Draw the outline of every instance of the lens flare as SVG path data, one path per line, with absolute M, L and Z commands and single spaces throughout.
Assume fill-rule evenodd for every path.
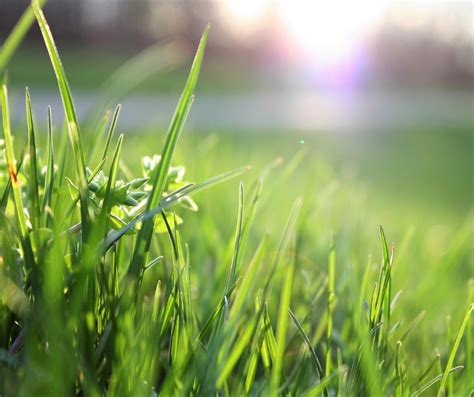
M 330 66 L 336 66 L 351 59 L 358 50 L 365 36 L 374 26 L 383 11 L 383 1 L 376 1 L 338 2 L 320 2 L 308 0 L 288 0 L 279 2 L 279 13 L 282 20 L 287 29 L 290 40 L 300 49 L 302 53 L 320 63 Z

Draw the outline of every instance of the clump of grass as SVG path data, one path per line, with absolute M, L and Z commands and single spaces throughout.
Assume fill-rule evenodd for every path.
M 4 140 L 1 147 L 0 270 L 0 385 L 3 395 L 327 395 L 378 395 L 461 394 L 473 388 L 468 374 L 472 372 L 472 328 L 470 324 L 471 304 L 452 343 L 436 356 L 419 357 L 414 365 L 407 357 L 405 346 L 408 335 L 420 324 L 424 311 L 406 326 L 393 320 L 399 294 L 394 294 L 395 250 L 389 248 L 381 227 L 382 263 L 369 300 L 369 282 L 375 277 L 371 260 L 365 268 L 359 284 L 356 274 L 343 273 L 336 237 L 331 241 L 325 269 L 319 278 L 311 276 L 308 296 L 302 290 L 305 274 L 302 270 L 307 235 L 301 219 L 302 200 L 295 201 L 277 245 L 269 235 L 254 243 L 252 233 L 262 201 L 263 186 L 272 163 L 247 191 L 240 185 L 235 235 L 223 250 L 228 260 L 217 265 L 212 284 L 201 260 L 194 255 L 177 225 L 201 214 L 186 213 L 180 206 L 197 210 L 189 195 L 246 172 L 246 167 L 227 172 L 195 184 L 183 180 L 184 167 L 172 166 L 174 152 L 192 102 L 209 30 L 204 31 L 183 92 L 173 116 L 160 156 L 144 158 L 142 175 L 131 175 L 120 159 L 126 143 L 123 135 L 113 141 L 120 110 L 118 106 L 106 132 L 94 146 L 103 145 L 102 154 L 95 163 L 75 112 L 73 98 L 54 40 L 38 1 L 33 2 L 1 57 L 5 64 L 29 21 L 33 10 L 41 30 L 59 86 L 66 121 L 63 136 L 69 138 L 69 145 L 55 143 L 53 116 L 50 108 L 47 117 L 47 145 L 43 151 L 26 90 L 27 143 L 17 158 L 9 115 L 7 81 L 3 80 L 1 97 Z M 194 232 L 202 240 L 212 231 L 203 225 Z M 291 161 L 282 175 L 290 175 L 295 166 Z M 203 292 L 210 289 L 212 299 L 205 301 Z M 222 222 L 229 223 L 228 216 L 222 215 Z M 461 343 L 467 329 L 466 344 Z

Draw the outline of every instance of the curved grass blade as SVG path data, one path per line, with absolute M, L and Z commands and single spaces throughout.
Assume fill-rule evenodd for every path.
M 428 382 L 422 387 L 414 393 L 413 394 L 415 397 L 420 395 L 423 393 L 432 386 L 442 379 L 444 374 L 439 374 L 439 375 L 435 377 Z M 463 366 L 458 366 L 451 368 L 448 372 L 448 374 L 455 372 L 464 368 Z
M 442 377 L 440 386 L 438 392 L 438 396 L 443 395 L 448 377 L 452 369 L 455 357 L 460 344 L 461 340 L 470 318 L 471 313 L 474 309 L 474 303 L 470 305 L 470 306 L 466 313 L 457 335 L 452 349 L 444 372 Z
M 137 223 L 144 221 L 153 217 L 164 209 L 177 202 L 181 197 L 199 192 L 219 183 L 226 181 L 245 172 L 250 168 L 246 167 L 241 167 L 241 168 L 231 171 L 222 174 L 211 178 L 196 185 L 188 185 L 174 192 L 162 199 L 159 206 L 149 211 L 145 211 L 139 215 L 125 226 L 119 230 L 110 234 L 102 243 L 102 248 L 106 250 L 121 238 L 126 233 L 135 227 Z
M 324 375 L 323 376 L 323 372 L 321 364 L 313 347 L 308 337 L 299 321 L 297 319 L 293 312 L 289 308 L 289 313 L 299 332 L 307 346 L 310 352 L 313 363 L 315 367 L 315 371 L 319 378 L 322 379 Z
M 165 188 L 169 169 L 177 142 L 193 101 L 193 93 L 198 77 L 203 57 L 209 29 L 208 25 L 204 31 L 197 51 L 184 89 L 170 124 L 168 131 L 165 145 L 163 149 L 160 164 L 156 169 L 152 178 L 152 189 L 146 205 L 146 212 L 158 206 Z M 128 269 L 127 274 L 137 281 L 140 281 L 143 268 L 150 245 L 151 239 L 153 232 L 154 220 L 152 216 L 144 222 L 137 237 L 131 263 Z
M 42 11 L 38 0 L 32 0 L 32 6 L 46 46 L 56 77 L 66 117 L 69 135 L 75 158 L 76 170 L 79 180 L 79 191 L 81 203 L 81 218 L 83 233 L 83 238 L 88 236 L 90 219 L 92 216 L 89 210 L 89 202 L 87 177 L 84 153 L 79 130 L 79 126 L 71 93 L 64 69 L 57 49 L 49 27 Z

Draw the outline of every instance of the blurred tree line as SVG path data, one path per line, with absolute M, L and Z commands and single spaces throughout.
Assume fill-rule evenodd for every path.
M 275 65 L 286 62 L 277 40 L 282 36 L 281 27 L 271 13 L 261 20 L 250 34 L 234 23 L 231 16 L 222 14 L 224 0 L 207 1 L 187 0 L 49 0 L 45 7 L 45 12 L 58 40 L 72 44 L 104 47 L 111 51 L 143 48 L 159 40 L 179 40 L 193 47 L 207 22 L 211 22 L 213 29 L 207 52 L 217 56 L 243 58 L 251 64 L 269 60 Z M 467 35 L 451 38 L 448 42 L 429 28 L 416 31 L 392 24 L 388 19 L 371 38 L 368 44 L 372 73 L 370 79 L 394 86 L 433 85 L 470 89 L 474 87 L 474 38 Z M 0 42 L 8 34 L 29 3 L 29 0 L 0 0 Z M 28 34 L 28 44 L 35 44 L 41 41 L 39 30 L 35 26 Z M 473 5 L 466 7 L 472 24 Z

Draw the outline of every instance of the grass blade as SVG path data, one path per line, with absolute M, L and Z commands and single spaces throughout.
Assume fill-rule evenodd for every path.
M 123 140 L 123 133 L 119 137 L 113 157 L 108 178 L 105 195 L 103 200 L 101 213 L 99 220 L 99 225 L 102 230 L 101 236 L 102 238 L 102 234 L 106 232 L 108 228 L 108 224 L 109 214 L 112 208 L 113 203 L 112 202 L 113 191 L 116 183 L 119 165 L 120 156 Z
M 422 387 L 413 394 L 413 396 L 418 396 L 423 393 L 428 389 L 439 381 L 443 378 L 444 374 L 439 374 L 439 375 L 435 377 L 428 382 Z M 455 372 L 459 370 L 463 369 L 463 366 L 458 366 L 451 368 L 448 372 L 448 374 Z
M 151 218 L 166 208 L 176 203 L 181 197 L 199 192 L 217 184 L 224 182 L 247 171 L 249 167 L 244 167 L 221 174 L 195 185 L 189 185 L 174 192 L 162 199 L 159 206 L 149 211 L 145 211 L 138 216 L 122 228 L 117 231 L 110 234 L 102 243 L 103 249 L 107 250 L 113 244 L 119 240 L 126 233 L 135 227 L 138 223 Z
M 79 130 L 79 126 L 73 101 L 71 93 L 64 69 L 57 49 L 49 27 L 42 11 L 38 0 L 32 0 L 32 6 L 38 22 L 56 77 L 66 117 L 69 136 L 75 157 L 76 171 L 79 179 L 79 183 L 81 206 L 81 216 L 83 235 L 86 237 L 89 231 L 89 221 L 92 215 L 89 210 L 89 201 L 87 177 L 84 153 Z
M 16 164 L 14 154 L 11 130 L 7 87 L 4 80 L 2 86 L 1 99 L 3 127 L 5 142 L 5 147 L 12 190 L 16 218 L 20 235 L 20 239 L 24 253 L 24 259 L 29 275 L 28 279 L 31 284 L 34 294 L 39 293 L 39 281 L 37 272 L 37 268 L 34 256 L 25 215 L 21 191 L 18 180 Z
M 54 147 L 53 143 L 52 120 L 52 113 L 51 108 L 52 107 L 48 106 L 48 113 L 47 132 L 48 136 L 47 147 L 47 156 L 46 173 L 44 187 L 44 193 L 42 206 L 43 216 L 43 226 L 47 226 L 48 212 L 46 209 L 51 207 L 51 202 L 54 186 Z
M 165 186 L 168 175 L 168 172 L 178 139 L 187 117 L 193 100 L 193 94 L 199 73 L 203 57 L 208 34 L 209 26 L 207 26 L 203 34 L 198 48 L 184 89 L 170 124 L 168 131 L 165 145 L 163 149 L 160 164 L 156 169 L 152 178 L 152 189 L 147 202 L 146 209 L 148 211 L 159 205 Z M 127 274 L 139 282 L 150 244 L 153 231 L 154 222 L 153 218 L 149 218 L 143 224 L 136 241 L 131 264 L 128 269 Z
M 332 345 L 333 323 L 334 304 L 335 294 L 335 252 L 334 237 L 332 237 L 331 242 L 329 254 L 328 269 L 328 290 L 327 313 L 327 341 L 326 362 L 326 366 L 325 373 L 326 377 L 330 376 L 332 369 L 332 360 L 331 356 L 332 352 Z
M 275 359 L 273 364 L 271 380 L 271 394 L 276 396 L 280 383 L 281 373 L 283 369 L 283 359 L 286 342 L 286 336 L 288 320 L 288 311 L 290 307 L 292 289 L 295 266 L 295 259 L 294 248 L 290 252 L 291 257 L 289 266 L 286 270 L 286 274 L 282 281 L 282 290 L 279 305 L 279 310 L 277 322 L 276 337 L 276 346 Z
M 315 367 L 315 371 L 318 377 L 321 379 L 324 377 L 323 372 L 321 364 L 313 347 L 307 335 L 302 327 L 301 323 L 299 322 L 293 312 L 289 308 L 289 313 L 299 332 L 307 346 L 310 352 L 313 363 Z
M 113 115 L 109 130 L 108 131 L 104 148 L 101 158 L 102 161 L 106 158 L 111 139 L 115 130 L 117 123 L 119 115 L 120 115 L 121 105 L 117 105 L 117 106 Z
M 474 309 L 474 304 L 471 304 L 467 311 L 462 323 L 458 332 L 447 363 L 442 377 L 440 386 L 438 392 L 438 396 L 443 395 L 448 377 L 453 367 L 454 360 L 461 341 L 463 335 L 469 321 L 471 313 Z
M 244 204 L 244 188 L 243 183 L 240 183 L 239 190 L 239 205 L 237 222 L 235 236 L 234 249 L 229 276 L 226 288 L 226 296 L 227 294 L 227 290 L 229 290 L 230 286 L 234 284 L 236 280 L 237 271 L 237 267 L 240 256 L 240 246 L 242 235 L 243 222 Z
M 8 97 L 8 90 L 4 81 L 2 85 L 1 98 L 3 129 L 4 135 L 6 156 L 7 160 L 15 207 L 15 211 L 18 225 L 22 239 L 25 238 L 28 232 L 24 210 L 22 197 L 18 181 L 17 174 L 16 161 L 15 161 L 13 145 L 11 130 L 9 104 Z
M 26 88 L 25 93 L 26 110 L 28 131 L 28 143 L 29 165 L 29 189 L 30 217 L 34 230 L 38 229 L 40 224 L 40 215 L 39 194 L 37 161 L 35 132 L 34 128 L 33 119 L 31 108 L 31 101 L 29 92 Z

